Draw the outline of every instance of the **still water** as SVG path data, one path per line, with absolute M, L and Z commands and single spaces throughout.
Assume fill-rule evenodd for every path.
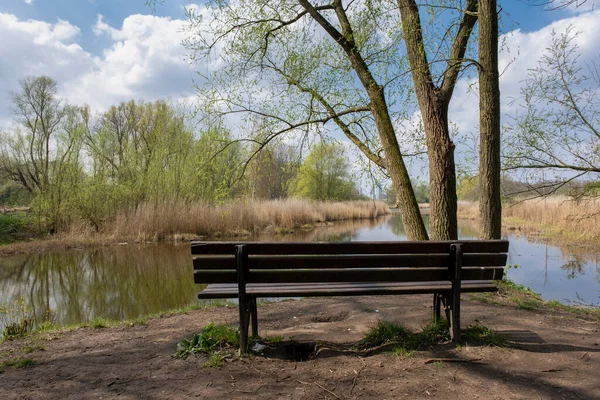
M 100 248 L 15 256 L 0 258 L 0 305 L 12 304 L 21 298 L 39 320 L 48 315 L 59 326 L 89 321 L 98 317 L 118 320 L 134 318 L 194 303 L 199 289 L 193 284 L 191 258 L 188 244 L 149 244 L 145 245 L 118 245 Z M 538 242 L 532 237 L 526 237 L 508 230 L 504 235 L 510 240 L 509 264 L 519 266 L 508 271 L 509 277 L 541 294 L 544 299 L 576 304 L 600 305 L 600 269 L 599 258 L 594 248 L 563 248 Z M 280 241 L 330 241 L 401 240 L 406 238 L 399 216 L 387 216 L 373 221 L 348 221 L 292 234 L 255 237 L 251 240 Z M 473 221 L 459 221 L 459 236 L 465 239 L 476 239 L 477 227 Z

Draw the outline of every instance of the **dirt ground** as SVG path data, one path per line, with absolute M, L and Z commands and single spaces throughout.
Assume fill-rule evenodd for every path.
M 191 398 L 227 399 L 259 398 L 264 399 L 389 399 L 412 398 L 469 399 L 600 399 L 600 323 L 568 314 L 521 310 L 514 307 L 493 305 L 464 300 L 462 310 L 463 327 L 478 322 L 509 338 L 514 348 L 442 344 L 430 350 L 416 352 L 411 358 L 403 359 L 383 350 L 361 357 L 349 348 L 381 319 L 400 323 L 416 332 L 428 321 L 431 311 L 430 296 L 381 296 L 346 298 L 316 298 L 259 305 L 260 336 L 283 336 L 286 343 L 290 337 L 312 349 L 316 344 L 317 354 L 302 362 L 290 359 L 290 351 L 231 360 L 219 369 L 202 367 L 208 358 L 191 356 L 185 360 L 172 357 L 179 339 L 192 336 L 208 323 L 237 323 L 237 309 L 233 307 L 218 307 L 152 320 L 145 325 L 97 329 L 80 329 L 69 332 L 44 334 L 38 338 L 6 342 L 0 346 L 0 361 L 18 357 L 32 358 L 35 364 L 22 368 L 7 367 L 0 377 L 0 399 L 168 399 Z

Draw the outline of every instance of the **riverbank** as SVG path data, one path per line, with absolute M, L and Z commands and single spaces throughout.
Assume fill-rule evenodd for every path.
M 395 322 L 416 333 L 427 323 L 431 312 L 430 296 L 378 296 L 349 298 L 316 298 L 259 305 L 259 334 L 276 344 L 276 350 L 246 358 L 228 357 L 221 368 L 206 368 L 207 356 L 190 357 L 184 360 L 172 357 L 180 340 L 190 337 L 212 322 L 235 324 L 238 316 L 236 307 L 213 307 L 146 321 L 140 325 L 52 332 L 0 344 L 0 361 L 3 371 L 0 381 L 0 397 L 5 399 L 28 398 L 185 398 L 291 398 L 295 399 L 406 398 L 422 397 L 468 399 L 483 397 L 488 399 L 555 398 L 575 399 L 600 397 L 600 390 L 594 378 L 600 365 L 599 322 L 564 311 L 528 310 L 514 306 L 472 301 L 465 295 L 462 310 L 462 326 L 475 325 L 488 327 L 507 340 L 506 348 L 467 341 L 458 346 L 445 342 L 409 353 L 392 352 L 391 346 L 377 348 L 367 354 L 357 352 L 353 347 L 380 320 Z
M 546 237 L 573 245 L 600 245 L 600 199 L 584 199 L 576 201 L 564 196 L 551 196 L 551 197 L 522 201 L 511 204 L 503 204 L 502 219 L 502 224 L 506 229 L 514 231 L 522 231 L 526 233 L 536 232 L 538 236 Z M 479 219 L 478 202 L 458 201 L 458 217 L 468 219 Z
M 226 237 L 245 237 L 261 234 L 282 234 L 291 233 L 297 230 L 308 230 L 334 221 L 364 219 L 373 219 L 390 213 L 389 207 L 382 201 L 323 202 L 313 202 L 296 199 L 265 201 L 243 201 L 215 206 L 210 206 L 199 203 L 187 204 L 174 202 L 170 203 L 146 204 L 134 209 L 120 213 L 112 220 L 104 223 L 101 230 L 97 231 L 84 223 L 73 223 L 64 231 L 53 235 L 32 237 L 13 243 L 0 246 L 0 256 L 15 254 L 109 245 L 127 242 L 136 243 L 167 241 L 175 242 L 196 239 L 218 239 Z

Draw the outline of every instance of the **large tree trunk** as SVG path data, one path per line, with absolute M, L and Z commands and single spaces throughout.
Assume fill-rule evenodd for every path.
M 479 11 L 479 65 L 480 117 L 480 164 L 479 169 L 480 197 L 479 204 L 481 220 L 480 239 L 499 239 L 501 234 L 500 157 L 500 98 L 498 64 L 498 30 L 496 0 L 480 0 Z
M 454 152 L 455 145 L 450 139 L 448 127 L 447 107 L 439 101 L 434 102 L 428 101 L 421 109 L 426 135 L 428 153 L 430 184 L 430 215 L 429 226 L 432 240 L 450 240 L 457 239 L 458 234 L 457 227 L 457 203 Z
M 473 12 L 478 4 L 473 0 L 469 0 L 448 60 L 448 68 L 440 88 L 434 85 L 425 50 L 418 7 L 415 0 L 397 0 L 401 15 L 403 31 L 416 94 L 425 130 L 429 163 L 431 212 L 430 219 L 430 239 L 435 240 L 450 240 L 457 239 L 457 215 L 456 180 L 454 158 L 454 145 L 450 139 L 448 125 L 448 106 L 456 81 L 461 63 L 471 31 L 477 19 Z

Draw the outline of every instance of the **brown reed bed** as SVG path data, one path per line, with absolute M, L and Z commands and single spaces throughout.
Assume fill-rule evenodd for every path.
M 168 238 L 177 235 L 216 236 L 234 236 L 248 234 L 258 234 L 266 230 L 286 228 L 290 229 L 322 222 L 344 220 L 374 218 L 391 212 L 384 202 L 372 201 L 332 202 L 313 202 L 297 199 L 258 201 L 246 200 L 215 206 L 210 206 L 200 203 L 187 204 L 179 202 L 152 204 L 146 204 L 134 210 L 118 214 L 112 227 L 106 229 L 116 237 L 152 240 Z
M 155 203 L 147 203 L 127 211 L 118 212 L 115 218 L 105 223 L 99 232 L 82 223 L 74 223 L 67 231 L 39 239 L 0 246 L 0 256 L 21 253 L 80 248 L 125 242 L 180 241 L 202 238 L 240 237 L 260 234 L 264 232 L 275 233 L 285 233 L 301 227 L 305 229 L 331 221 L 371 219 L 391 213 L 389 207 L 382 201 L 323 202 L 314 202 L 298 199 L 259 201 L 243 200 L 212 206 L 201 203 L 188 203 L 175 201 Z
M 598 242 L 600 238 L 600 199 L 586 198 L 577 200 L 564 196 L 551 196 L 549 197 L 518 201 L 514 201 L 503 205 L 503 225 L 514 227 L 524 227 L 535 228 L 550 236 L 555 236 L 574 241 Z M 472 202 L 460 201 L 458 205 L 460 218 L 478 218 L 478 202 Z

